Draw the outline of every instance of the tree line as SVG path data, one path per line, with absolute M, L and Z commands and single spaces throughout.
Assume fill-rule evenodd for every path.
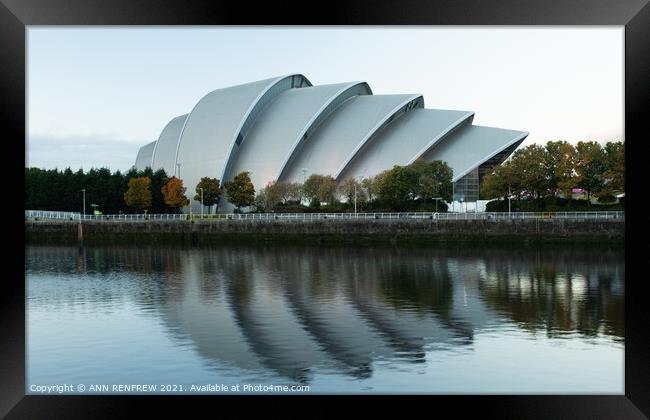
M 207 213 L 215 212 L 222 197 L 235 206 L 235 211 L 276 212 L 340 212 L 359 211 L 447 211 L 447 204 L 452 201 L 452 170 L 444 161 L 427 161 L 420 159 L 409 165 L 401 166 L 397 165 L 372 177 L 347 178 L 338 184 L 331 175 L 313 174 L 302 183 L 271 182 L 256 192 L 248 172 L 242 172 L 223 184 L 217 178 L 203 177 L 193 189 L 191 197 L 207 207 Z M 565 141 L 549 141 L 545 145 L 533 144 L 518 150 L 508 159 L 483 177 L 480 193 L 482 199 L 502 199 L 488 204 L 488 211 L 504 210 L 504 203 L 509 198 L 519 202 L 541 203 L 525 210 L 545 210 L 547 200 L 563 197 L 570 202 L 574 187 L 586 191 L 587 204 L 593 196 L 602 202 L 614 201 L 614 194 L 624 192 L 625 186 L 624 142 L 609 142 L 602 146 L 596 142 L 578 142 L 575 146 Z M 187 190 L 182 179 L 168 176 L 163 169 L 153 171 L 150 167 L 139 171 L 133 168 L 124 173 L 117 171 L 113 173 L 107 168 L 73 171 L 69 168 L 62 171 L 26 167 L 26 209 L 82 212 L 82 190 L 85 190 L 87 213 L 94 207 L 106 214 L 133 213 L 176 213 L 189 204 Z
M 386 211 L 433 210 L 446 211 L 446 204 L 440 200 L 451 201 L 452 171 L 445 162 L 419 160 L 410 165 L 394 167 L 370 178 L 347 178 L 339 184 L 329 175 L 313 174 L 303 183 L 271 182 L 256 193 L 248 171 L 239 173 L 233 179 L 222 184 L 217 178 L 203 177 L 194 189 L 193 199 L 207 205 L 207 213 L 215 212 L 222 196 L 236 207 L 236 212 L 246 211 L 267 212 L 315 212 L 320 211 L 335 212 L 354 211 L 355 202 L 358 211 Z M 82 190 L 85 190 L 87 214 L 95 207 L 104 214 L 137 213 L 179 213 L 184 206 L 190 205 L 182 178 L 169 177 L 163 169 L 153 171 L 150 167 L 139 171 L 133 168 L 124 173 L 117 171 L 113 173 L 107 168 L 73 171 L 69 168 L 62 171 L 26 167 L 26 209 L 82 212 Z
M 574 188 L 585 191 L 588 205 L 594 196 L 601 202 L 615 202 L 615 195 L 625 191 L 625 151 L 623 142 L 608 142 L 603 146 L 596 141 L 578 142 L 575 146 L 565 141 L 548 141 L 546 145 L 532 144 L 514 152 L 510 159 L 495 168 L 483 178 L 481 189 L 481 197 L 485 199 L 501 198 L 505 200 L 509 197 L 518 201 L 536 201 L 544 204 L 551 198 L 561 197 L 571 203 Z
M 440 211 L 446 211 L 447 205 L 442 200 L 450 202 L 452 193 L 452 169 L 443 161 L 427 161 L 420 159 L 409 165 L 403 166 L 397 165 L 372 177 L 361 178 L 347 177 L 339 185 L 331 175 L 313 174 L 302 183 L 270 182 L 255 197 L 252 205 L 259 211 L 270 212 L 339 212 L 354 211 L 355 205 L 358 211 L 433 211 L 436 207 Z

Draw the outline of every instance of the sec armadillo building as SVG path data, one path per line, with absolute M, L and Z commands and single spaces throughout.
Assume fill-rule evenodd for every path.
M 396 165 L 406 165 L 419 158 L 445 161 L 453 170 L 456 200 L 469 202 L 478 200 L 479 181 L 489 169 L 505 160 L 527 136 L 527 132 L 473 125 L 474 112 L 424 108 L 424 97 L 419 94 L 375 95 L 366 82 L 350 82 L 315 86 L 303 75 L 293 74 L 215 90 L 202 97 L 188 114 L 177 116 L 167 123 L 158 139 L 141 147 L 135 162 L 136 169 L 161 169 L 182 179 L 190 200 L 201 177 L 217 178 L 222 182 L 230 180 L 240 171 L 248 171 L 257 192 L 271 181 L 286 182 L 302 182 L 312 174 L 330 175 L 340 182 L 349 177 L 371 177 Z M 192 201 L 193 208 L 198 210 L 200 203 Z M 226 212 L 230 208 L 221 204 L 220 209 Z

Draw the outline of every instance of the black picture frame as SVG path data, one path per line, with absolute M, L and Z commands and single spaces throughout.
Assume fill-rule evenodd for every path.
M 17 175 L 23 168 L 25 148 L 17 141 L 26 134 L 25 113 L 26 25 L 265 25 L 273 24 L 326 25 L 625 25 L 625 98 L 626 182 L 626 245 L 643 239 L 641 227 L 644 218 L 642 206 L 644 177 L 642 148 L 647 136 L 645 131 L 650 92 L 650 6 L 647 0 L 574 0 L 548 3 L 530 0 L 462 0 L 433 2 L 410 0 L 397 2 L 389 0 L 358 2 L 340 0 L 316 3 L 300 2 L 217 2 L 141 0 L 0 0 L 0 98 L 5 147 L 12 142 L 16 147 L 4 160 Z M 220 396 L 199 397 L 35 396 L 25 396 L 25 295 L 24 272 L 19 266 L 24 230 L 18 222 L 21 210 L 11 205 L 8 198 L 4 210 L 6 228 L 11 226 L 8 244 L 18 253 L 17 258 L 4 258 L 15 269 L 4 276 L 0 322 L 2 331 L 0 377 L 0 415 L 10 418 L 109 418 L 130 417 L 136 405 L 143 404 L 147 410 L 186 413 L 200 404 L 210 415 L 223 414 L 223 403 L 237 409 L 238 416 L 260 409 L 267 415 L 307 416 L 346 413 L 337 403 L 361 402 L 363 409 L 374 408 L 410 415 L 454 413 L 506 418 L 647 418 L 650 414 L 650 352 L 648 348 L 649 315 L 644 305 L 646 279 L 642 275 L 641 260 L 633 257 L 630 248 L 626 249 L 625 395 L 433 396 L 404 397 L 380 396 L 346 397 L 308 396 L 278 397 Z M 7 181 L 19 196 L 24 185 L 8 175 Z

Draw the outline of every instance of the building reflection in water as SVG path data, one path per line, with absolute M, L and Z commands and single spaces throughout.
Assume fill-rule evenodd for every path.
M 314 370 L 333 370 L 357 379 L 372 376 L 374 362 L 395 358 L 416 363 L 426 362 L 427 354 L 439 348 L 470 348 L 478 332 L 507 322 L 534 335 L 540 332 L 556 338 L 574 334 L 585 337 L 607 336 L 624 341 L 624 260 L 622 251 L 556 251 L 389 249 L 223 247 L 190 249 L 175 247 L 94 247 L 90 248 L 31 246 L 26 248 L 27 267 L 33 271 L 46 270 L 83 275 L 90 273 L 107 275 L 105 285 L 47 297 L 49 304 L 90 297 L 96 301 L 120 300 L 128 293 L 141 309 L 160 318 L 172 337 L 189 342 L 208 363 L 253 371 L 266 370 L 297 382 L 309 382 Z M 128 282 L 113 280 L 121 273 L 128 273 Z

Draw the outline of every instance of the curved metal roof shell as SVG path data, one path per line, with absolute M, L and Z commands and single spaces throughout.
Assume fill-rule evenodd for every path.
M 427 160 L 443 160 L 453 169 L 453 182 L 457 181 L 469 172 L 505 149 L 522 142 L 528 134 L 527 132 L 480 126 L 472 125 L 465 125 L 455 130 L 451 135 L 428 151 L 422 157 Z
M 279 180 L 291 182 L 304 182 L 302 168 L 307 169 L 304 175 L 308 178 L 312 174 L 332 175 L 336 179 L 347 164 L 364 146 L 378 132 L 396 118 L 415 107 L 423 107 L 423 100 L 422 95 L 385 95 L 357 96 L 350 99 L 343 104 L 328 118 L 321 125 L 311 138 L 307 140 L 291 162 L 280 175 Z
M 174 162 L 180 165 L 180 176 L 183 180 L 189 196 L 193 198 L 195 187 L 202 176 L 215 176 L 222 181 L 234 147 L 239 147 L 257 116 L 267 104 L 283 91 L 293 88 L 311 86 L 310 82 L 301 75 L 289 75 L 216 90 L 204 96 L 195 106 L 187 118 L 181 132 Z
M 396 165 L 404 166 L 410 164 L 432 147 L 460 126 L 472 123 L 474 112 L 448 110 L 428 109 L 417 109 L 409 112 L 393 122 L 374 138 L 366 147 L 340 174 L 340 180 L 350 177 L 371 177 Z
M 528 132 L 472 125 L 474 112 L 425 108 L 423 95 L 374 95 L 366 82 L 354 82 L 314 86 L 302 74 L 292 74 L 212 91 L 199 100 L 190 113 L 173 118 L 163 129 L 157 141 L 149 143 L 139 149 L 135 164 L 136 169 L 142 170 L 149 166 L 154 170 L 162 168 L 170 175 L 175 175 L 183 179 L 189 198 L 193 197 L 195 188 L 201 177 L 216 177 L 223 183 L 242 171 L 249 171 L 255 188 L 258 192 L 271 181 L 301 182 L 311 174 L 331 175 L 339 182 L 348 177 L 370 177 L 395 165 L 408 165 L 418 158 L 446 161 L 453 170 L 454 183 L 475 168 L 479 168 L 479 178 L 491 167 L 499 164 L 523 142 Z M 233 210 L 224 198 L 220 211 Z M 199 202 L 190 200 L 195 211 L 199 211 Z
M 143 170 L 147 167 L 151 167 L 151 163 L 154 149 L 155 148 L 156 140 L 140 148 L 137 156 L 135 166 L 138 171 Z
M 241 171 L 248 171 L 257 191 L 269 182 L 277 179 L 283 167 L 303 141 L 306 141 L 328 115 L 349 98 L 359 95 L 368 95 L 372 93 L 365 82 L 347 83 L 315 86 L 298 89 L 289 89 L 279 94 L 259 115 L 237 152 L 237 157 L 233 152 L 232 165 L 223 179 L 229 180 Z
M 175 156 L 182 128 L 189 114 L 185 114 L 174 118 L 166 125 L 157 141 L 153 154 L 151 166 L 153 170 L 164 169 L 168 176 L 176 175 Z

